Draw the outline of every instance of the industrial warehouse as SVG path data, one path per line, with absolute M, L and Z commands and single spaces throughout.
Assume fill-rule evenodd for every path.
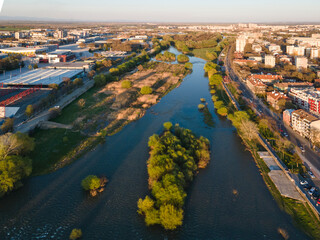
M 20 85 L 27 86 L 33 86 L 38 85 L 47 86 L 51 84 L 56 84 L 60 85 L 63 81 L 68 80 L 72 80 L 83 75 L 83 70 L 77 70 L 55 69 L 35 69 L 37 70 L 30 71 L 12 78 L 2 81 L 2 83 L 8 86 Z

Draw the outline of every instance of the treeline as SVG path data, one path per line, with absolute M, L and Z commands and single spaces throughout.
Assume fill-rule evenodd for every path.
M 0 70 L 1 72 L 5 71 L 9 71 L 12 70 L 17 69 L 21 66 L 22 67 L 24 67 L 24 63 L 25 62 L 21 61 L 21 56 L 19 55 L 11 55 L 3 59 L 0 59 Z
M 0 136 L 0 198 L 7 193 L 22 186 L 21 180 L 27 177 L 31 174 L 32 170 L 32 160 L 26 156 L 35 148 L 34 140 L 27 135 L 26 135 L 19 132 L 15 134 L 9 133 Z
M 147 163 L 149 178 L 148 182 L 152 197 L 146 196 L 145 199 L 139 199 L 138 204 L 138 213 L 145 217 L 145 222 L 147 226 L 159 224 L 168 230 L 172 230 L 183 224 L 183 206 L 187 194 L 185 190 L 194 177 L 198 169 L 206 167 L 210 160 L 209 140 L 203 137 L 197 138 L 190 130 L 182 128 L 177 124 L 173 127 L 172 123 L 168 122 L 163 125 L 166 130 L 161 136 L 155 134 L 149 138 L 149 146 L 151 150 L 149 159 Z
M 146 52 L 138 56 L 134 57 L 130 60 L 119 65 L 117 67 L 111 68 L 107 74 L 100 74 L 95 76 L 94 79 L 95 85 L 100 87 L 110 82 L 118 80 L 118 77 L 123 74 L 127 72 L 132 70 L 138 66 L 150 60 L 149 56 Z
M 187 55 L 181 54 L 177 56 L 177 61 L 180 63 L 185 63 L 189 62 L 189 57 Z
M 208 76 L 209 80 L 210 90 L 211 88 L 210 92 L 212 96 L 212 100 L 214 103 L 214 107 L 217 111 L 217 113 L 221 116 L 227 116 L 228 114 L 228 107 L 229 101 L 221 85 L 223 80 L 221 71 L 219 73 L 220 66 L 212 62 L 207 62 L 204 67 L 204 69 Z

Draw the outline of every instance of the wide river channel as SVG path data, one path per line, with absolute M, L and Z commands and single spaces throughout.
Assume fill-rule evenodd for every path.
M 188 75 L 179 87 L 170 92 L 156 105 L 149 109 L 143 118 L 130 124 L 117 134 L 107 138 L 105 143 L 72 164 L 52 174 L 30 178 L 23 187 L 0 200 L 0 239 L 67 239 L 73 228 L 82 228 L 83 239 L 214 239 L 247 240 L 260 239 L 284 239 L 276 232 L 279 227 L 286 229 L 292 239 L 310 239 L 295 227 L 289 215 L 280 210 L 267 188 L 251 155 L 242 143 L 230 121 L 224 118 L 219 118 L 215 113 L 208 86 L 208 80 L 204 75 L 204 60 L 192 56 L 190 60 L 194 66 L 192 74 Z M 188 195 L 185 206 L 185 215 L 183 226 L 172 232 L 167 232 L 159 227 L 146 227 L 143 218 L 137 214 L 137 200 L 148 194 L 146 161 L 148 157 L 148 137 L 155 133 L 159 133 L 163 130 L 162 123 L 169 121 L 190 129 L 197 134 L 207 137 L 211 141 L 212 159 L 207 169 L 201 170 L 188 190 Z M 95 198 L 89 197 L 80 187 L 81 180 L 90 174 L 105 175 L 110 179 L 105 192 Z M 197 108 L 201 98 L 206 98 L 215 123 L 214 127 L 209 127 L 204 123 L 203 116 Z M 170 48 L 171 52 L 179 54 L 174 48 Z M 234 196 L 234 189 L 239 193 Z

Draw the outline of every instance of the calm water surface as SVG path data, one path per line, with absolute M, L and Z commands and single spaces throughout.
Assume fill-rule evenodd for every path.
M 121 132 L 107 139 L 105 143 L 72 164 L 54 173 L 29 179 L 23 188 L 0 200 L 0 239 L 67 239 L 73 228 L 81 228 L 84 235 L 83 239 L 240 239 L 282 239 L 277 232 L 277 228 L 281 227 L 287 230 L 291 239 L 308 239 L 303 233 L 295 228 L 290 217 L 280 210 L 266 187 L 251 155 L 245 148 L 229 121 L 215 115 L 208 88 L 208 80 L 204 76 L 203 67 L 206 61 L 192 57 L 191 61 L 194 65 L 194 72 L 186 77 L 180 87 L 172 91 L 157 104 L 151 108 L 143 118 L 126 126 Z M 212 159 L 207 169 L 201 170 L 188 190 L 188 196 L 185 206 L 185 216 L 183 226 L 175 231 L 167 232 L 158 227 L 146 227 L 143 218 L 137 214 L 136 201 L 148 194 L 146 162 L 148 155 L 147 141 L 150 135 L 162 132 L 162 124 L 167 121 L 176 123 L 206 137 L 211 141 Z M 110 179 L 106 191 L 96 198 L 90 198 L 81 190 L 80 181 L 90 174 L 105 175 Z M 196 109 L 202 97 L 207 98 L 215 123 L 215 127 L 209 127 L 204 123 L 202 114 Z M 233 195 L 233 189 L 238 190 L 238 196 Z M 170 48 L 171 52 L 177 53 L 175 49 Z

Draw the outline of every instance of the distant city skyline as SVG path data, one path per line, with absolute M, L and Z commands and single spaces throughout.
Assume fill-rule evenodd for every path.
M 317 13 L 320 8 L 320 1 L 316 0 L 307 0 L 303 1 L 293 0 L 258 0 L 226 0 L 222 1 L 210 0 L 193 1 L 189 0 L 165 0 L 154 2 L 146 0 L 135 0 L 110 1 L 94 0 L 89 1 L 81 0 L 52 0 L 48 1 L 40 0 L 5 0 L 0 17 L 8 17 L 11 19 L 31 18 L 40 19 L 54 19 L 92 21 L 121 21 L 144 22 L 216 22 L 223 23 L 234 22 L 320 22 L 320 15 Z

